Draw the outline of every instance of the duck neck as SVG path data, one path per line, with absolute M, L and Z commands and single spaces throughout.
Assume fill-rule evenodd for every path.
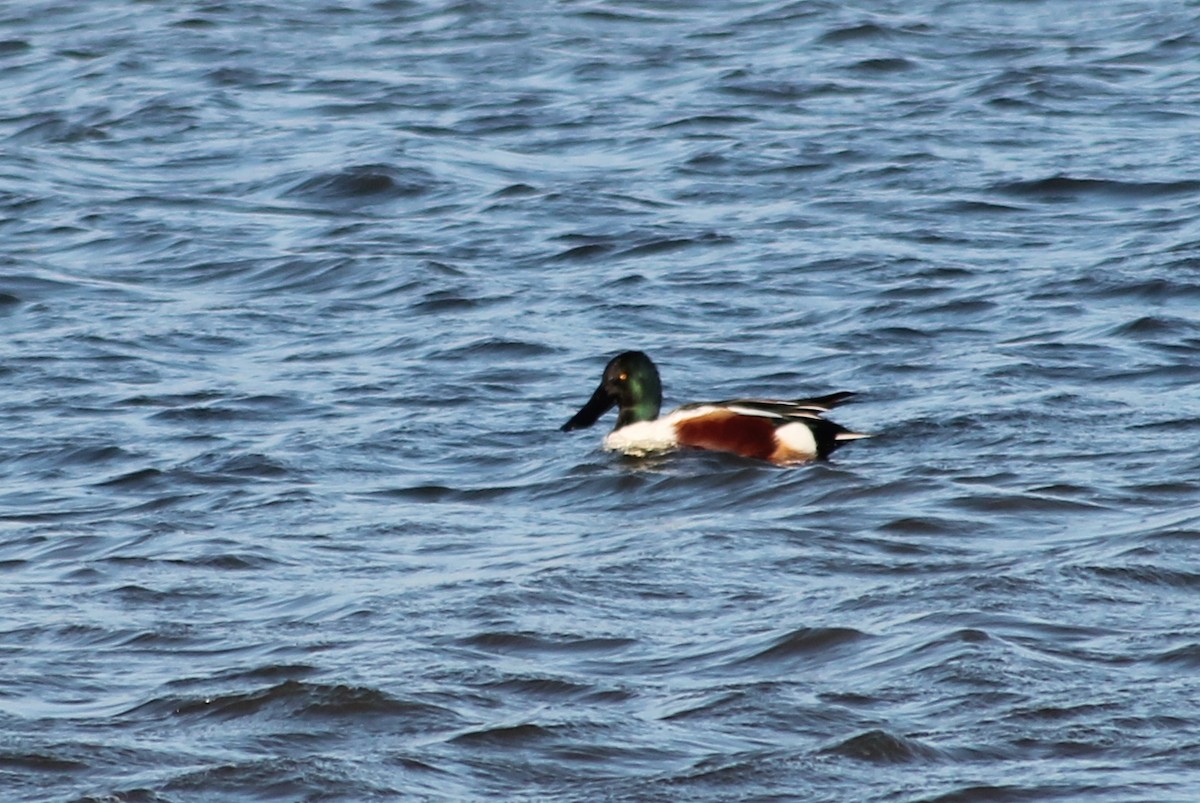
M 624 406 L 620 409 L 616 425 L 616 429 L 638 422 L 655 420 L 659 414 L 661 406 L 661 395 L 644 398 L 633 404 Z

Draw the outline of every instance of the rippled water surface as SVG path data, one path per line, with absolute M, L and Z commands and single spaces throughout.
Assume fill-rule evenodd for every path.
M 0 607 L 0 787 L 10 801 L 389 800 L 758 800 L 891 801 L 1196 800 L 1200 793 L 1200 10 L 1198 2 L 715 2 L 151 2 L 31 0 L 5 7 L 0 33 Z M 557 431 L 593 390 L 607 357 L 628 347 L 647 350 L 662 368 L 668 402 L 860 392 L 834 419 L 872 434 L 821 464 L 788 469 L 702 452 L 635 461 L 600 451 L 603 430 Z

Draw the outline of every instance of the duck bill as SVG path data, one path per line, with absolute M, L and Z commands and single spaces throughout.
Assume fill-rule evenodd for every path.
M 613 407 L 615 402 L 602 383 L 596 390 L 588 402 L 569 420 L 561 427 L 561 431 L 569 431 L 592 426 L 599 418 Z

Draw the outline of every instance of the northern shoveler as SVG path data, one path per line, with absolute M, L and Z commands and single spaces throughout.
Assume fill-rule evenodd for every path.
M 565 431 L 589 427 L 615 405 L 619 408 L 616 426 L 604 439 L 604 448 L 638 456 L 682 446 L 728 452 L 751 458 L 763 459 L 779 465 L 790 465 L 826 457 L 846 441 L 867 437 L 820 417 L 855 394 L 840 392 L 814 398 L 781 401 L 745 399 L 686 404 L 659 418 L 663 394 L 659 374 L 649 356 L 639 351 L 628 351 L 614 357 L 606 366 L 600 385 L 585 406 L 560 428 Z

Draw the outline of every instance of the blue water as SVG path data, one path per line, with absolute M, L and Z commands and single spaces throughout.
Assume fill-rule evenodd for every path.
M 0 787 L 5 801 L 464 800 L 1134 801 L 1200 799 L 1200 73 L 1200 3 L 1183 1 L 557 2 L 64 3 L 32 0 L 5 8 L 0 35 L 0 677 Z M 834 419 L 875 437 L 844 446 L 829 462 L 789 469 L 703 452 L 633 460 L 601 451 L 604 429 L 557 431 L 591 393 L 609 356 L 634 347 L 661 367 L 668 403 L 858 391 Z

